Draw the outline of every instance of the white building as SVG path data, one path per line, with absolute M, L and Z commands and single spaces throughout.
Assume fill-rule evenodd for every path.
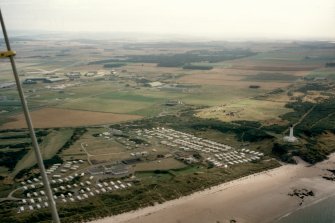
M 283 140 L 286 142 L 292 143 L 297 141 L 298 140 L 294 135 L 293 130 L 293 126 L 291 125 L 290 127 L 290 131 L 289 136 L 284 136 Z

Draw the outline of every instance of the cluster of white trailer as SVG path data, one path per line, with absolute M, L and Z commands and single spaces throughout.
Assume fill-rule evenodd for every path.
M 64 164 L 62 164 L 58 163 L 53 165 L 48 169 L 46 171 L 47 174 L 50 175 L 54 174 L 55 171 L 59 170 L 60 173 L 67 173 L 69 171 L 74 171 L 78 169 L 80 164 L 84 163 L 84 161 L 82 160 L 77 160 L 79 161 L 73 160 L 75 161 L 68 161 Z
M 207 161 L 218 167 L 228 167 L 228 165 L 232 165 L 236 164 L 249 162 L 254 160 L 258 160 L 265 154 L 247 149 L 242 149 L 238 151 L 234 148 L 228 145 L 197 137 L 191 134 L 186 133 L 167 128 L 153 128 L 151 129 L 140 129 L 136 130 L 137 135 L 141 137 L 145 137 L 150 139 L 154 137 L 160 139 L 160 143 L 167 146 L 177 148 L 186 151 L 197 151 L 207 155 Z
M 94 192 L 98 194 L 101 193 L 105 193 L 109 191 L 112 191 L 122 189 L 127 189 L 125 188 L 130 187 L 133 185 L 130 183 L 122 182 L 119 180 L 115 181 L 114 181 L 99 183 L 97 185 L 97 189 L 94 189 Z M 93 196 L 93 192 L 91 190 L 90 194 Z M 85 191 L 81 191 L 81 193 L 85 193 Z
M 71 170 L 76 170 L 78 169 L 80 164 L 84 163 L 82 159 L 78 161 L 69 161 L 64 164 L 59 163 L 55 164 L 54 164 L 46 171 L 49 176 L 50 174 L 53 179 L 49 181 L 53 184 L 58 183 L 62 183 L 64 182 L 73 180 L 74 178 L 78 176 L 78 174 L 74 174 L 74 176 L 69 176 L 62 179 L 62 174 L 66 173 L 68 171 L 62 171 L 63 169 L 60 170 L 60 174 L 53 174 L 57 169 L 62 168 L 67 168 Z M 22 181 L 21 183 L 23 187 L 23 190 L 34 189 L 38 188 L 43 186 L 43 183 L 41 181 L 41 175 L 40 177 L 31 179 L 30 180 Z M 78 165 L 73 165 L 73 164 L 77 164 Z
M 40 179 L 41 177 L 37 178 L 34 178 L 31 180 L 22 181 L 21 183 L 23 186 L 23 190 L 34 189 L 37 187 L 39 187 L 43 186 L 43 184 Z
M 60 193 L 59 196 L 54 195 L 55 202 L 64 202 L 62 203 L 80 201 L 88 198 L 94 196 L 104 193 L 118 190 L 125 189 L 132 186 L 132 184 L 128 182 L 123 182 L 119 180 L 107 182 L 98 183 L 96 184 L 91 181 L 95 178 L 91 175 L 88 180 L 78 183 L 70 183 L 66 185 L 61 186 L 52 188 L 54 192 Z M 42 190 L 38 192 L 28 193 L 26 194 L 27 198 L 21 200 L 20 205 L 18 212 L 20 213 L 27 210 L 31 210 L 44 208 L 48 207 L 48 200 L 44 191 Z M 84 176 L 83 173 L 79 176 Z M 72 190 L 71 193 L 67 191 Z

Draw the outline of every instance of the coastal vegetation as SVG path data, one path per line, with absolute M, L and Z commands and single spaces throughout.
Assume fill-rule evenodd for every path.
M 280 165 L 274 160 L 238 165 L 230 170 L 213 168 L 209 169 L 199 166 L 192 166 L 188 168 L 174 171 L 173 175 L 168 172 L 156 171 L 146 172 L 144 177 L 132 187 L 130 189 L 117 192 L 109 193 L 87 199 L 86 202 L 79 202 L 64 204 L 59 204 L 59 211 L 62 221 L 71 222 L 80 222 L 113 215 L 145 207 L 150 206 L 183 196 L 226 182 L 255 173 L 277 167 Z M 3 202 L 0 205 L 0 214 L 5 222 L 47 222 L 51 218 L 48 209 L 38 210 L 31 214 L 28 212 L 17 215 L 13 214 L 12 206 L 9 203 Z M 134 176 L 142 176 L 141 171 Z

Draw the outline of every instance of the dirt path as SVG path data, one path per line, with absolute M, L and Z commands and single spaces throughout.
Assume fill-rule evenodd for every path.
M 83 145 L 83 143 L 81 143 L 81 148 L 83 149 L 87 156 L 87 160 L 90 165 L 92 166 L 93 165 L 90 159 L 90 157 L 93 155 L 91 154 L 86 150 L 86 146 Z
M 328 114 L 326 117 L 320 119 L 311 126 L 310 128 L 314 127 L 314 126 L 325 119 L 326 119 L 332 116 L 333 115 L 335 115 L 335 112 L 333 113 Z
M 298 125 L 304 120 L 307 115 L 309 115 L 309 113 L 313 111 L 316 106 L 317 105 L 313 105 L 313 107 L 308 110 L 298 121 L 298 123 L 297 121 L 294 125 L 293 123 L 293 127 L 297 126 Z M 285 135 L 287 133 L 289 129 L 286 129 L 284 132 Z

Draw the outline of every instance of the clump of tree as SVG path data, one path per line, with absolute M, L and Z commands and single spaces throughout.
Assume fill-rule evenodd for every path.
M 265 131 L 273 132 L 277 134 L 283 133 L 289 126 L 287 125 L 279 125 L 273 124 L 275 125 L 264 126 L 263 125 L 261 129 Z
M 43 161 L 46 169 L 47 168 L 48 168 L 55 164 L 59 163 L 63 163 L 63 161 L 59 155 L 56 155 L 51 158 Z
M 29 138 L 29 134 L 27 133 L 21 133 L 23 134 L 8 135 L 3 135 L 1 136 L 0 134 L 0 139 L 14 139 L 25 138 Z
M 29 175 L 29 174 L 33 168 L 32 166 L 31 168 L 23 169 L 16 174 L 14 178 L 15 179 L 20 179 L 24 177 Z
M 307 84 L 303 86 L 296 90 L 296 91 L 304 93 L 307 93 L 307 91 L 323 91 L 332 89 L 333 87 L 329 85 L 326 83 L 307 83 Z
M 210 120 L 197 120 L 195 123 L 191 124 L 192 129 L 201 130 L 211 129 L 226 133 L 228 132 L 236 134 L 238 140 L 243 141 L 247 141 L 252 142 L 261 141 L 265 139 L 272 139 L 273 137 L 261 129 L 257 129 L 259 128 L 257 127 L 261 125 L 254 122 L 248 122 L 248 121 L 240 122 L 231 123 L 227 122 L 222 122 L 217 120 L 213 120 L 209 119 Z
M 87 132 L 87 129 L 85 128 L 79 127 L 81 128 L 75 128 L 73 133 L 69 140 L 65 143 L 59 151 L 60 153 L 63 150 L 68 148 L 76 142 L 83 134 Z
M 256 81 L 293 81 L 297 79 L 298 79 L 298 77 L 291 75 L 283 73 L 259 73 L 255 75 L 251 75 L 244 78 L 243 80 Z
M 31 143 L 29 142 L 19 142 L 21 143 L 16 143 L 2 144 L 0 145 L 0 149 L 3 148 L 23 148 L 31 146 Z M 42 139 L 37 140 L 40 142 L 41 140 Z
M 3 148 L 25 148 L 31 146 L 30 137 L 29 133 L 25 131 L 11 130 L 7 130 L 9 131 L 0 131 L 1 134 L 1 132 L 6 133 L 11 133 L 9 134 L 5 134 L 0 136 L 0 139 L 22 139 L 21 141 L 17 143 L 15 142 L 4 144 L 4 143 L 0 145 L 0 149 Z M 45 130 L 37 130 L 35 133 L 38 142 L 41 143 L 43 139 L 43 137 L 49 134 L 49 131 Z M 25 141 L 26 142 L 22 142 L 23 141 Z M 25 139 L 27 140 L 22 140 Z
M 35 132 L 36 137 L 41 137 L 46 136 L 50 133 L 49 132 L 48 130 L 42 130 L 44 129 L 40 130 L 39 130 Z
M 310 143 L 306 145 L 307 146 L 300 149 L 301 150 L 296 151 L 295 155 L 297 155 L 301 157 L 304 160 L 309 163 L 314 164 L 321 161 L 325 160 L 329 154 L 329 152 L 320 148 L 320 147 L 313 143 Z
M 335 62 L 329 62 L 324 65 L 327 67 L 335 67 Z
M 137 144 L 144 144 L 149 143 L 147 141 L 139 138 L 129 138 L 130 141 L 132 141 Z
M 148 55 L 129 55 L 126 57 L 116 58 L 104 60 L 94 61 L 87 64 L 94 64 L 117 63 L 123 63 L 127 62 L 140 63 L 155 63 L 161 67 L 182 67 L 187 64 L 206 61 L 210 63 L 214 63 L 229 60 L 241 58 L 257 54 L 246 49 L 230 49 L 232 50 L 217 51 L 199 50 L 189 51 L 184 53 L 176 54 L 162 54 L 156 55 L 158 54 Z
M 28 150 L 29 149 L 21 149 L 17 151 L 5 151 L 7 152 L 0 151 L 0 166 L 4 166 L 8 168 L 10 172 L 11 171 L 15 168 L 15 167 L 17 163 L 23 156 L 27 154 Z
M 281 160 L 281 161 L 289 163 L 296 163 L 293 158 L 293 155 L 294 151 L 298 151 L 300 149 L 297 147 L 292 145 L 275 143 L 274 144 L 272 148 L 272 154 Z
M 106 68 L 116 68 L 121 67 L 127 65 L 123 63 L 112 63 L 110 64 L 104 64 L 103 67 Z
M 315 136 L 325 132 L 326 131 L 335 129 L 335 118 L 334 120 L 335 114 L 335 98 L 333 97 L 323 101 L 315 104 L 308 102 L 304 102 L 298 101 L 289 103 L 285 106 L 294 110 L 295 111 L 284 114 L 280 117 L 287 120 L 291 123 L 295 123 L 304 115 L 309 111 L 308 115 L 295 127 L 296 134 L 300 135 Z
M 189 64 L 184 66 L 183 65 L 183 69 L 187 69 L 200 70 L 210 70 L 214 68 L 212 66 L 196 65 Z

